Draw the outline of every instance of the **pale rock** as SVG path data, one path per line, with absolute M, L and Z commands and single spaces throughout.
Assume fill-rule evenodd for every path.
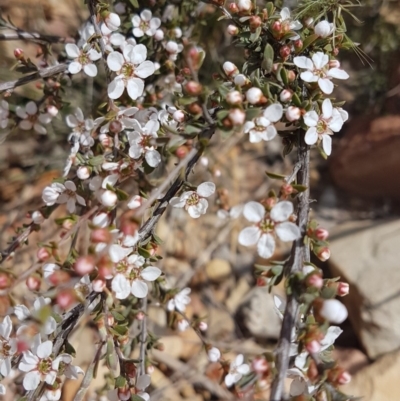
M 399 321 L 400 311 L 400 280 L 399 257 L 400 231 L 400 220 L 388 221 L 371 221 L 369 227 L 365 227 L 366 223 L 351 223 L 344 225 L 338 230 L 332 232 L 330 266 L 334 276 L 340 276 L 342 281 L 350 283 L 350 294 L 342 299 L 348 309 L 349 317 L 355 332 L 363 345 L 369 358 L 374 359 L 386 353 L 394 351 L 400 347 L 400 325 Z
M 230 313 L 226 311 L 219 308 L 214 308 L 210 307 L 208 311 L 207 321 L 208 327 L 207 333 L 210 339 L 221 340 L 228 340 L 233 338 L 235 328 L 235 324 L 233 319 Z
M 247 293 L 250 291 L 251 287 L 247 278 L 245 277 L 241 277 L 238 281 L 237 285 L 231 293 L 229 297 L 226 301 L 226 305 L 228 309 L 231 313 L 235 313 L 238 307 Z
M 231 266 L 229 262 L 223 259 L 214 259 L 207 263 L 207 264 L 205 268 L 207 276 L 211 281 L 218 283 L 223 281 L 228 277 L 230 276 L 232 269 L 231 271 Z
M 354 375 L 350 383 L 341 387 L 341 391 L 347 394 L 362 398 L 363 401 L 395 401 L 399 399 L 400 391 L 400 383 L 399 379 L 400 367 L 400 350 L 386 355 L 380 358 L 372 364 L 364 368 Z
M 273 339 L 277 339 L 279 335 L 281 326 L 281 321 L 276 312 L 273 300 L 273 295 L 268 292 L 268 287 L 254 287 L 243 300 L 237 311 L 237 315 L 239 320 L 250 334 L 256 338 L 262 340 Z

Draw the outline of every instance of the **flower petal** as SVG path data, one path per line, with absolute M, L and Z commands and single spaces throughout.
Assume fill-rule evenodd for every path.
M 265 215 L 265 209 L 263 205 L 258 202 L 253 201 L 246 203 L 243 210 L 243 214 L 246 219 L 251 222 L 256 223 L 260 222 L 264 217 Z
M 306 113 L 305 114 L 303 118 L 305 124 L 309 127 L 315 127 L 318 123 L 319 119 L 318 114 L 314 111 L 310 111 Z
M 68 71 L 72 74 L 76 74 L 80 72 L 82 68 L 82 65 L 78 62 L 73 61 L 73 62 L 70 63 L 68 67 Z
M 125 88 L 124 82 L 120 79 L 114 79 L 108 86 L 108 96 L 112 99 L 117 99 L 122 96 L 123 93 Z
M 293 206 L 292 202 L 286 201 L 281 201 L 276 204 L 272 209 L 270 214 L 272 219 L 276 222 L 282 222 L 287 220 L 293 212 Z
M 77 45 L 75 44 L 66 44 L 65 49 L 66 52 L 69 58 L 75 58 L 79 57 L 80 53 L 80 51 Z
M 98 70 L 96 65 L 92 63 L 85 65 L 83 69 L 86 75 L 88 75 L 90 77 L 95 77 L 97 74 Z
M 275 249 L 275 240 L 272 235 L 268 234 L 263 234 L 259 240 L 257 244 L 257 251 L 260 257 L 267 259 L 268 259 L 272 256 L 273 256 Z
M 311 145 L 315 144 L 316 143 L 318 139 L 318 135 L 316 127 L 312 127 L 308 129 L 305 135 L 305 140 L 306 144 Z
M 137 298 L 144 298 L 147 296 L 148 292 L 148 287 L 147 283 L 139 279 L 134 279 L 131 286 L 131 291 L 133 295 Z
M 241 245 L 246 246 L 251 246 L 256 244 L 260 238 L 261 234 L 260 228 L 256 227 L 247 227 L 242 230 L 239 234 L 238 240 Z
M 122 67 L 125 61 L 123 55 L 120 53 L 115 51 L 111 53 L 110 53 L 107 58 L 107 64 L 111 71 L 119 71 Z
M 333 92 L 334 86 L 332 82 L 329 79 L 325 78 L 319 78 L 318 80 L 318 84 L 322 92 L 323 92 L 326 94 L 330 94 Z
M 323 134 L 325 135 L 322 135 L 322 146 L 324 151 L 327 156 L 329 156 L 331 155 L 332 147 L 332 139 L 330 135 L 326 134 Z
M 333 109 L 332 104 L 330 99 L 325 99 L 322 104 L 322 114 L 324 119 L 328 119 L 332 117 Z
M 127 84 L 127 88 L 128 94 L 132 100 L 136 100 L 137 98 L 143 94 L 144 87 L 144 83 L 141 79 L 137 78 L 132 78 L 128 80 Z
M 298 57 L 294 57 L 293 61 L 296 66 L 300 68 L 311 70 L 313 69 L 313 63 L 311 59 L 304 56 L 300 56 Z
M 329 58 L 328 55 L 321 52 L 317 52 L 312 56 L 312 60 L 316 68 L 320 70 L 321 69 L 329 62 Z
M 153 62 L 147 60 L 140 64 L 135 70 L 135 75 L 137 75 L 139 77 L 144 79 L 148 77 L 154 73 L 155 69 Z
M 203 197 L 208 197 L 212 195 L 215 191 L 216 187 L 214 183 L 212 182 L 204 182 L 198 186 L 197 191 L 198 195 L 202 196 Z
M 281 223 L 275 227 L 275 231 L 280 240 L 287 242 L 293 241 L 300 237 L 301 233 L 300 234 L 300 229 L 294 223 L 288 222 L 284 222 L 282 223 Z
M 142 278 L 148 281 L 155 281 L 161 274 L 162 273 L 160 269 L 154 266 L 149 266 L 142 270 L 142 271 L 140 275 Z
M 268 120 L 275 123 L 281 119 L 283 114 L 283 108 L 281 104 L 280 103 L 276 103 L 267 107 L 263 114 Z
M 160 153 L 156 150 L 152 149 L 152 150 L 147 151 L 145 155 L 146 162 L 150 165 L 149 166 L 154 168 L 158 166 L 159 165 L 161 161 L 161 157 Z
M 111 285 L 112 289 L 115 293 L 117 299 L 124 299 L 128 297 L 130 295 L 131 291 L 131 287 L 129 282 L 124 275 L 120 274 L 117 274 L 113 279 Z
M 41 380 L 40 379 L 40 373 L 37 371 L 32 371 L 28 373 L 27 373 L 24 378 L 23 381 L 23 387 L 26 389 L 24 390 L 30 391 L 35 390 L 38 386 Z
M 53 343 L 50 341 L 46 341 L 44 342 L 38 346 L 37 351 L 37 356 L 42 359 L 48 358 L 51 355 L 53 347 Z
M 328 76 L 331 77 L 344 80 L 344 79 L 348 79 L 349 77 L 348 73 L 341 69 L 337 68 L 331 68 L 327 73 Z
M 32 101 L 31 101 L 27 103 L 25 108 L 26 112 L 30 115 L 35 115 L 37 113 L 38 109 L 36 103 Z

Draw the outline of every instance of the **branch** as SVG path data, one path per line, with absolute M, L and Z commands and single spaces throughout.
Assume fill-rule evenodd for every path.
M 67 68 L 67 64 L 60 64 L 53 66 L 42 69 L 38 69 L 38 71 L 32 74 L 28 75 L 16 80 L 0 83 L 0 92 L 15 89 L 16 87 L 24 85 L 30 82 L 45 78 L 49 78 L 50 77 L 64 72 Z
M 305 236 L 308 222 L 309 208 L 309 171 L 310 147 L 304 143 L 304 131 L 298 130 L 298 161 L 299 169 L 297 175 L 297 183 L 306 186 L 306 190 L 298 195 L 297 224 L 300 229 L 301 237 L 294 242 L 292 248 L 290 258 L 286 267 L 284 268 L 288 270 L 286 275 L 289 276 L 301 270 L 305 262 L 310 261 L 310 254 L 308 245 L 304 243 Z M 270 401 L 281 401 L 283 396 L 284 383 L 289 365 L 289 358 L 292 333 L 297 321 L 299 305 L 293 293 L 288 296 L 288 298 L 277 348 L 276 364 L 277 374 L 274 379 L 271 390 Z
M 30 33 L 22 30 L 18 29 L 14 29 L 14 32 L 6 33 L 0 33 L 0 40 L 24 40 L 36 42 L 41 43 L 64 43 L 67 39 L 62 37 L 51 35 L 45 35 L 37 33 Z
M 147 333 L 147 297 L 145 297 L 142 301 L 142 311 L 144 315 L 142 320 L 141 323 L 140 346 L 140 375 L 144 375 L 146 372 L 146 368 L 145 363 L 146 355 Z
M 0 251 L 0 265 L 22 244 L 26 241 L 33 230 L 32 231 L 34 224 L 33 222 L 27 226 L 22 233 L 15 238 L 7 248 L 2 251 Z

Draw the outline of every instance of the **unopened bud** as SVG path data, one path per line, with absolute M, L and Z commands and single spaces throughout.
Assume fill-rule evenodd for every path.
M 51 254 L 49 250 L 47 248 L 43 247 L 37 251 L 37 257 L 39 261 L 44 261 L 50 258 Z
M 237 66 L 231 62 L 227 61 L 223 64 L 223 69 L 225 73 L 228 77 L 233 77 L 237 75 L 239 71 L 238 70 Z
M 236 108 L 229 110 L 229 118 L 233 125 L 238 126 L 236 125 L 241 125 L 245 122 L 246 116 L 245 112 L 243 110 Z
M 290 90 L 284 89 L 280 94 L 280 101 L 284 103 L 289 102 L 290 102 L 293 96 L 293 92 Z
M 348 316 L 348 312 L 345 306 L 339 301 L 335 299 L 327 299 L 329 300 L 324 300 L 322 305 L 319 311 L 320 316 L 327 320 L 329 322 L 335 324 L 340 324 L 344 322 Z
M 302 49 L 303 45 L 303 41 L 300 39 L 298 39 L 293 42 L 293 43 L 296 50 L 298 50 Z
M 343 371 L 338 377 L 337 379 L 337 383 L 341 385 L 347 384 L 350 383 L 351 379 L 351 375 L 347 371 Z
M 221 353 L 219 349 L 215 347 L 212 347 L 208 349 L 207 354 L 208 358 L 210 361 L 211 362 L 217 362 L 221 357 Z
M 294 71 L 290 70 L 288 72 L 288 78 L 289 82 L 293 82 L 296 78 L 296 73 Z
M 323 287 L 323 280 L 320 274 L 311 274 L 311 275 L 307 277 L 306 282 L 307 286 L 312 287 L 319 289 Z
M 242 94 L 238 91 L 235 91 L 237 90 L 229 92 L 226 96 L 226 101 L 231 105 L 238 105 L 242 103 L 243 99 L 243 98 Z
M 311 27 L 314 21 L 315 20 L 311 17 L 308 17 L 304 22 L 306 27 Z
M 92 282 L 93 289 L 94 291 L 99 293 L 103 292 L 106 286 L 106 284 L 104 280 L 98 279 Z
M 257 373 L 262 374 L 269 370 L 269 366 L 268 363 L 265 358 L 261 357 L 257 357 L 253 360 L 251 365 L 253 370 Z
M 320 351 L 321 347 L 320 343 L 316 340 L 312 340 L 311 342 L 307 343 L 305 347 L 307 351 L 311 354 L 317 353 Z
M 58 113 L 58 108 L 53 105 L 48 105 L 50 106 L 47 106 L 46 110 L 48 114 L 49 114 L 53 117 L 55 117 Z
M 280 21 L 275 21 L 272 25 L 272 30 L 278 33 L 280 33 L 282 30 L 282 25 Z
M 202 321 L 200 321 L 198 325 L 199 330 L 204 332 L 205 331 L 208 329 L 208 326 L 206 322 Z
M 95 215 L 92 220 L 92 224 L 97 227 L 102 228 L 104 228 L 110 225 L 110 218 L 108 214 L 104 212 L 102 212 Z
M 112 238 L 112 236 L 109 230 L 105 228 L 99 228 L 92 231 L 90 239 L 91 239 L 91 242 L 96 243 L 107 243 L 111 242 Z
M 189 324 L 187 320 L 185 319 L 180 319 L 177 323 L 177 327 L 179 331 L 183 332 L 183 331 L 187 330 L 187 329 L 189 326 Z
M 287 183 L 283 183 L 281 187 L 281 191 L 282 195 L 287 196 L 293 193 L 293 186 Z
M 129 201 L 127 205 L 128 208 L 132 210 L 138 208 L 143 204 L 144 198 L 138 195 L 134 195 Z
M 202 86 L 198 83 L 194 81 L 189 81 L 185 86 L 185 91 L 190 95 L 199 95 L 202 91 L 203 90 Z
M 153 36 L 156 41 L 160 41 L 164 39 L 164 34 L 163 30 L 159 29 L 157 29 L 154 35 L 155 36 Z
M 11 282 L 9 275 L 8 275 L 5 273 L 0 273 L 0 289 L 5 289 L 9 287 Z
M 326 241 L 329 236 L 329 231 L 323 228 L 317 228 L 314 233 L 314 234 L 316 238 L 317 239 L 321 241 Z
M 260 103 L 263 98 L 264 97 L 262 92 L 261 89 L 260 89 L 256 87 L 251 87 L 246 93 L 246 98 L 249 103 L 254 105 Z
M 148 365 L 150 366 L 147 366 L 146 370 L 147 374 L 151 375 L 152 374 L 154 373 L 155 369 L 153 365 Z
M 79 179 L 84 180 L 88 179 L 90 177 L 91 173 L 90 169 L 86 166 L 80 166 L 77 170 L 77 175 Z
M 101 195 L 100 199 L 101 203 L 106 207 L 112 207 L 116 205 L 118 199 L 116 193 L 112 191 L 108 190 L 107 190 Z
M 44 217 L 40 211 L 34 211 L 31 216 L 32 220 L 35 224 L 40 224 L 44 222 Z
M 14 55 L 17 60 L 20 60 L 24 58 L 24 51 L 21 49 L 20 48 L 16 48 L 15 50 L 14 48 Z
M 123 127 L 121 122 L 117 120 L 114 120 L 110 122 L 109 127 L 109 131 L 115 134 L 120 133 Z
M 337 288 L 337 292 L 338 296 L 342 296 L 341 297 L 345 296 L 349 294 L 349 288 L 350 288 L 348 283 L 343 282 L 339 282 Z
M 142 321 L 145 317 L 145 316 L 144 312 L 140 311 L 136 314 L 135 318 L 140 321 Z
M 323 262 L 327 261 L 330 257 L 331 253 L 329 248 L 327 247 L 323 247 L 319 249 L 318 249 L 316 253 L 316 256 Z
M 286 46 L 282 46 L 279 51 L 280 57 L 285 60 L 286 59 L 290 56 L 291 52 L 291 50 L 289 46 L 285 45 Z
M 235 76 L 234 80 L 234 84 L 241 87 L 249 84 L 250 82 L 248 78 L 244 75 L 243 74 L 239 74 Z
M 239 32 L 239 28 L 237 26 L 230 24 L 232 25 L 228 25 L 227 29 L 227 33 L 233 36 L 237 35 Z
M 76 299 L 74 293 L 70 290 L 62 290 L 57 294 L 56 298 L 56 302 L 58 306 L 59 305 L 61 309 L 69 309 L 75 301 Z
M 99 135 L 99 140 L 103 147 L 108 148 L 112 146 L 113 142 L 112 138 L 108 136 L 109 135 L 103 133 Z
M 250 0 L 238 0 L 237 5 L 239 11 L 241 12 L 250 11 L 252 8 L 252 1 Z
M 95 266 L 95 260 L 93 256 L 89 255 L 85 256 L 83 256 L 77 259 L 76 263 L 75 264 L 74 269 L 79 275 L 83 276 L 87 274 L 89 274 L 94 270 Z
M 185 116 L 184 112 L 180 110 L 176 110 L 173 114 L 173 119 L 177 122 L 183 122 L 185 120 Z
M 33 291 L 37 291 L 40 289 L 41 283 L 40 277 L 39 277 L 35 275 L 32 275 L 28 277 L 26 281 L 26 284 L 29 290 Z
M 321 21 L 315 25 L 314 29 L 314 33 L 320 37 L 325 38 L 333 33 L 334 27 L 333 23 L 331 23 L 327 22 L 329 21 L 323 20 Z
M 187 155 L 189 151 L 187 147 L 185 146 L 180 146 L 176 149 L 175 154 L 178 158 L 182 159 Z
M 258 16 L 253 15 L 253 16 L 250 17 L 249 22 L 250 31 L 253 32 L 254 32 L 261 26 L 262 22 L 261 18 Z
M 287 120 L 291 122 L 299 120 L 301 117 L 301 112 L 300 108 L 293 106 L 289 106 L 285 113 L 285 116 Z

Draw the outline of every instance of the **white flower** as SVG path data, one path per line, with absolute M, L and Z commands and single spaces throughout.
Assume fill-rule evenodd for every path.
M 144 86 L 144 81 L 142 80 L 153 74 L 155 70 L 154 64 L 150 61 L 146 61 L 147 55 L 147 50 L 145 46 L 141 44 L 135 46 L 131 45 L 128 45 L 123 48 L 123 54 L 116 51 L 109 54 L 107 58 L 107 64 L 110 69 L 118 74 L 108 86 L 108 96 L 112 99 L 117 99 L 122 96 L 122 95 L 126 86 L 129 95 L 133 101 L 143 94 Z
M 302 24 L 298 21 L 292 19 L 291 14 L 289 8 L 285 7 L 283 7 L 280 13 L 282 26 L 282 31 L 285 32 L 289 30 L 298 30 L 302 28 Z M 299 39 L 299 35 L 295 34 L 289 38 L 292 40 L 296 40 Z
M 33 128 L 37 133 L 42 134 L 47 134 L 47 129 L 40 124 L 47 124 L 51 122 L 52 118 L 51 114 L 45 113 L 39 113 L 38 108 L 35 102 L 31 101 L 24 107 L 17 106 L 16 111 L 17 116 L 23 120 L 19 122 L 19 127 L 23 130 L 30 130 Z
M 219 349 L 215 347 L 213 347 L 209 349 L 207 353 L 208 357 L 208 359 L 212 362 L 217 362 L 221 357 L 221 353 Z
M 246 98 L 249 103 L 254 105 L 260 102 L 263 96 L 262 90 L 256 87 L 253 87 L 246 91 Z
M 85 199 L 76 193 L 76 185 L 71 181 L 67 181 L 63 184 L 59 183 L 52 183 L 51 186 L 46 187 L 43 191 L 42 198 L 48 207 L 56 203 L 61 204 L 67 203 L 67 209 L 70 213 L 74 213 L 76 206 L 75 207 L 76 201 L 82 206 L 86 206 Z
M 45 219 L 43 215 L 40 211 L 34 211 L 31 215 L 32 221 L 36 224 L 41 224 L 43 223 Z
M 249 141 L 252 143 L 257 143 L 263 140 L 268 141 L 273 139 L 277 135 L 277 131 L 273 123 L 278 122 L 282 117 L 283 113 L 283 109 L 282 104 L 276 103 L 267 107 L 264 111 L 262 116 L 256 118 L 252 121 L 246 122 L 244 126 L 244 132 L 249 134 Z
M 169 58 L 174 61 L 178 58 L 177 57 L 178 53 L 182 52 L 183 48 L 184 48 L 182 44 L 178 44 L 177 42 L 171 40 L 166 43 L 165 46 L 166 51 L 169 53 Z
M 92 62 L 101 59 L 101 53 L 100 53 L 93 49 L 91 49 L 88 51 L 80 50 L 76 44 L 66 44 L 65 49 L 67 54 L 69 58 L 74 59 L 68 66 L 68 71 L 72 74 L 77 74 L 83 69 L 86 74 L 91 77 L 95 77 L 97 74 L 97 66 Z
M 341 324 L 346 320 L 348 316 L 348 312 L 345 306 L 339 301 L 335 299 L 327 299 L 329 300 L 324 300 L 323 304 L 319 312 L 321 316 L 331 323 L 337 324 Z
M 155 148 L 153 141 L 157 136 L 157 132 L 161 126 L 157 120 L 149 120 L 143 127 L 137 122 L 136 126 L 136 130 L 127 134 L 128 140 L 130 145 L 129 152 L 129 156 L 134 159 L 138 159 L 144 154 L 146 162 L 152 167 L 156 167 L 160 164 L 161 160 L 161 155 Z
M 144 390 L 150 385 L 151 381 L 150 375 L 146 374 L 145 374 L 138 377 L 135 386 L 137 390 L 140 390 L 135 393 L 144 400 L 149 401 L 150 399 L 149 394 Z
M 319 36 L 323 38 L 325 38 L 333 33 L 335 27 L 333 23 L 329 23 L 329 22 L 325 20 L 321 20 L 314 28 L 314 33 Z
M 208 206 L 208 201 L 204 198 L 212 195 L 215 191 L 215 184 L 211 182 L 204 182 L 198 186 L 197 191 L 189 191 L 185 192 L 179 197 L 174 197 L 170 200 L 170 204 L 174 207 L 180 208 L 184 208 L 188 211 L 189 215 L 193 218 L 199 218 L 201 215 L 206 213 Z
M 190 325 L 189 326 L 189 322 L 185 319 L 179 319 L 177 323 L 177 327 L 180 332 L 182 332 L 188 329 Z
M 277 235 L 279 239 L 285 242 L 293 241 L 300 237 L 300 230 L 296 225 L 288 220 L 293 213 L 293 204 L 288 201 L 283 201 L 279 202 L 272 208 L 270 212 L 266 212 L 264 206 L 257 202 L 251 201 L 245 205 L 243 213 L 247 220 L 256 224 L 254 226 L 245 228 L 239 233 L 239 243 L 244 246 L 251 246 L 257 244 L 257 251 L 260 256 L 267 259 L 271 257 L 275 250 L 275 241 L 273 233 Z
M 344 70 L 337 68 L 329 68 L 329 56 L 321 52 L 316 52 L 311 59 L 304 56 L 295 57 L 293 61 L 296 66 L 302 69 L 308 70 L 300 74 L 302 80 L 306 82 L 317 82 L 322 92 L 326 94 L 330 94 L 333 92 L 334 86 L 331 80 L 332 78 L 341 79 L 348 79 L 349 75 Z
M 32 351 L 24 351 L 22 359 L 18 367 L 22 372 L 27 372 L 24 378 L 23 383 L 24 388 L 28 391 L 35 390 L 41 382 L 45 381 L 49 385 L 53 384 L 57 376 L 59 365 L 61 361 L 61 356 L 54 359 L 51 356 L 53 349 L 53 343 L 50 341 L 40 342 L 40 335 L 35 336 L 36 344 L 32 346 Z
M 120 126 L 120 132 L 126 129 L 132 129 L 137 127 L 137 121 L 132 118 L 138 111 L 137 107 L 122 108 L 122 106 L 112 120 L 108 120 L 105 124 L 101 126 L 100 131 L 101 134 L 110 133 L 110 125 L 117 124 Z M 99 117 L 94 121 L 96 128 L 100 125 L 105 121 L 105 117 Z
M 94 128 L 94 123 L 92 119 L 85 119 L 82 111 L 79 107 L 75 109 L 74 113 L 66 116 L 66 122 L 68 126 L 68 127 L 72 128 L 74 134 L 81 134 L 85 132 L 90 131 Z
M 145 34 L 148 36 L 153 36 L 161 24 L 161 20 L 156 17 L 152 17 L 152 13 L 149 9 L 145 9 L 139 15 L 135 15 L 132 17 L 133 31 L 133 35 L 136 37 L 141 37 Z
M 322 146 L 325 153 L 329 156 L 331 152 L 332 141 L 331 136 L 335 132 L 339 132 L 341 129 L 343 124 L 348 118 L 347 112 L 343 110 L 339 111 L 337 108 L 333 108 L 330 99 L 325 99 L 322 105 L 322 112 L 319 116 L 315 111 L 308 111 L 304 116 L 304 123 L 309 127 L 305 136 L 305 141 L 308 145 L 312 145 L 322 140 Z
M 9 107 L 8 103 L 4 100 L 1 100 L 0 105 L 0 128 L 4 129 L 5 128 L 7 127 L 9 119 L 8 120 L 9 112 Z
M 230 387 L 241 379 L 243 375 L 249 373 L 250 369 L 249 365 L 245 364 L 243 364 L 244 358 L 242 354 L 238 354 L 235 359 L 230 365 L 229 373 L 225 376 L 225 383 L 227 387 Z
M 116 294 L 116 299 L 125 299 L 131 294 L 138 298 L 145 298 L 148 293 L 148 284 L 144 281 L 155 281 L 161 274 L 161 270 L 158 268 L 153 266 L 149 266 L 143 269 L 141 266 L 144 264 L 144 258 L 135 254 L 128 257 L 126 262 L 121 262 L 117 267 L 117 273 L 112 281 L 112 289 Z
M 190 302 L 190 298 L 189 293 L 190 295 L 191 289 L 189 288 L 185 288 L 182 290 L 171 299 L 168 301 L 167 308 L 170 311 L 177 310 L 181 312 L 185 312 L 186 307 Z
M 17 343 L 15 339 L 10 337 L 12 330 L 12 322 L 9 316 L 6 316 L 0 324 L 0 372 L 3 377 L 7 377 L 11 371 L 11 360 L 13 356 L 17 350 Z

